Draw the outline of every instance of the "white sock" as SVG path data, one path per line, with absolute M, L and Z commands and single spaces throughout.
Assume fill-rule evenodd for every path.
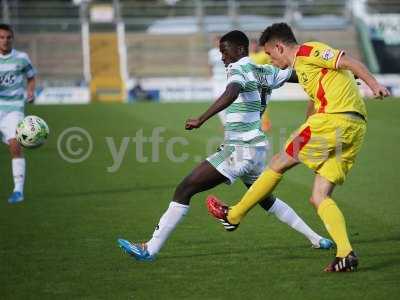
M 18 191 L 22 193 L 23 193 L 25 177 L 25 159 L 23 158 L 15 158 L 13 159 L 12 160 L 12 171 L 14 182 L 14 191 Z
M 281 221 L 287 224 L 291 227 L 297 231 L 301 233 L 314 245 L 319 245 L 319 241 L 322 237 L 312 230 L 297 214 L 293 209 L 280 199 L 276 198 L 276 200 L 268 212 L 273 214 Z
M 155 230 L 151 239 L 147 243 L 147 249 L 150 255 L 154 255 L 158 253 L 172 232 L 181 220 L 187 213 L 190 206 L 177 203 L 172 201 L 166 211 L 161 218 Z

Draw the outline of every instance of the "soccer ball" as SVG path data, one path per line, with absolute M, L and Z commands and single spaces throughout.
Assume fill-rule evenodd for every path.
M 49 128 L 44 120 L 34 115 L 30 115 L 25 117 L 18 125 L 16 131 L 16 136 L 17 140 L 23 147 L 30 148 L 35 148 L 41 146 L 46 140 L 49 134 Z

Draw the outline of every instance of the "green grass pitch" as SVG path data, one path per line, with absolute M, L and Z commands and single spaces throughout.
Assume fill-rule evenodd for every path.
M 26 113 L 42 116 L 48 123 L 52 132 L 48 143 L 39 149 L 24 152 L 27 159 L 27 177 L 25 189 L 25 202 L 12 206 L 6 201 L 12 187 L 11 169 L 8 151 L 3 145 L 0 149 L 0 299 L 7 299 L 319 299 L 397 299 L 400 292 L 400 201 L 398 191 L 400 180 L 399 164 L 400 130 L 400 103 L 398 99 L 381 101 L 368 101 L 369 121 L 367 137 L 359 157 L 344 186 L 336 188 L 334 196 L 346 217 L 350 238 L 360 258 L 359 272 L 344 274 L 326 274 L 321 271 L 334 255 L 334 251 L 312 250 L 307 240 L 259 208 L 251 211 L 237 232 L 228 233 L 207 214 L 204 202 L 205 196 L 210 193 L 217 194 L 229 203 L 234 203 L 246 191 L 239 181 L 230 187 L 225 185 L 193 197 L 190 212 L 171 237 L 154 263 L 139 263 L 122 254 L 116 243 L 118 236 L 141 242 L 148 239 L 171 198 L 175 187 L 207 153 L 206 145 L 209 138 L 222 136 L 222 130 L 216 117 L 198 130 L 189 132 L 184 130 L 184 121 L 191 116 L 197 116 L 205 110 L 208 104 L 158 104 L 66 106 L 30 106 Z M 286 175 L 276 194 L 287 202 L 317 231 L 326 236 L 325 229 L 308 201 L 313 173 L 301 165 Z M 276 151 L 285 138 L 304 120 L 305 102 L 272 102 L 271 107 L 273 130 L 270 138 Z M 69 163 L 61 158 L 57 145 L 58 138 L 65 129 L 76 126 L 85 129 L 93 138 L 93 153 L 82 163 Z M 114 161 L 105 137 L 112 137 L 119 151 L 124 137 L 132 138 L 143 128 L 143 136 L 149 136 L 155 127 L 164 127 L 158 162 L 152 162 L 151 145 L 146 143 L 143 150 L 148 162 L 138 161 L 136 145 L 131 140 L 126 140 L 126 153 L 119 169 L 110 171 Z M 188 145 L 176 144 L 174 149 L 177 156 L 186 153 L 190 156 L 183 162 L 171 162 L 166 155 L 167 142 L 175 136 L 188 140 Z M 70 149 L 79 157 L 79 148 L 88 146 L 85 141 L 70 140 Z M 66 141 L 61 148 L 68 149 Z

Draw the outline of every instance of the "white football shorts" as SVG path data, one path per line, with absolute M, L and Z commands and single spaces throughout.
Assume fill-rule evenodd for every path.
M 218 171 L 228 179 L 227 184 L 231 184 L 238 178 L 242 180 L 246 184 L 251 185 L 265 169 L 267 164 L 267 159 L 268 149 L 263 146 L 258 147 L 238 146 L 225 145 L 218 151 L 207 158 L 207 161 L 211 163 Z
M 24 113 L 23 113 L 19 111 L 9 111 L 11 112 L 4 111 L 0 111 L 0 133 L 2 136 L 2 140 L 5 144 L 9 144 L 9 140 L 12 139 L 16 138 L 16 130 L 18 123 L 22 121 L 24 118 Z

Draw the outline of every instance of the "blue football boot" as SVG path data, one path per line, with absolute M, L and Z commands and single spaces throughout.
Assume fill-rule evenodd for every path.
M 123 239 L 118 239 L 118 243 L 120 248 L 129 255 L 139 261 L 152 261 L 156 258 L 154 256 L 150 255 L 144 243 L 132 243 L 127 240 Z
M 10 196 L 8 199 L 8 203 L 13 204 L 15 204 L 23 201 L 24 199 L 23 193 L 22 193 L 18 191 L 14 191 Z

